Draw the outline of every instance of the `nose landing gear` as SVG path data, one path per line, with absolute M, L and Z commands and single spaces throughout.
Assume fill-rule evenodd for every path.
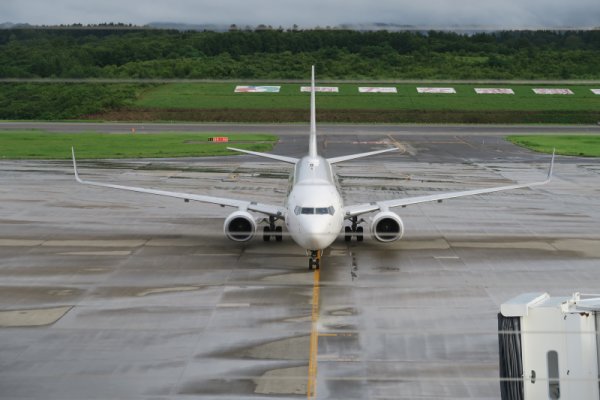
M 318 269 L 316 270 L 320 269 L 320 261 L 322 254 L 322 250 L 311 250 L 311 252 L 309 260 L 309 270 Z

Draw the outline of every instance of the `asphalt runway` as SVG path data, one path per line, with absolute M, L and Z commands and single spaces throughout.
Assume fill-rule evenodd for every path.
M 125 399 L 313 399 L 499 399 L 496 315 L 502 302 L 524 292 L 547 291 L 552 295 L 569 295 L 573 292 L 598 293 L 600 249 L 600 166 L 596 159 L 557 157 L 554 180 L 546 186 L 395 209 L 405 222 L 405 239 L 391 244 L 346 242 L 341 238 L 325 253 L 319 274 L 308 272 L 305 252 L 290 241 L 264 243 L 259 237 L 243 245 L 228 241 L 222 233 L 223 220 L 232 209 L 79 185 L 74 181 L 69 161 L 0 161 L 0 399 Z M 397 146 L 401 151 L 338 165 L 346 204 L 382 199 L 499 185 L 545 178 L 550 156 L 534 154 L 504 142 L 498 134 L 385 133 L 353 134 L 323 134 L 320 138 L 321 153 L 331 156 Z M 80 174 L 87 179 L 280 203 L 287 192 L 289 166 L 247 156 L 201 159 L 80 161 Z M 300 156 L 306 149 L 307 135 L 284 134 L 274 153 Z

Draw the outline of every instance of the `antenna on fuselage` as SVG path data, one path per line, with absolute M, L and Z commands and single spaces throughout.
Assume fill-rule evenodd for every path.
M 311 69 L 311 94 L 310 117 L 310 128 L 309 151 L 309 155 L 312 159 L 317 157 L 317 150 L 316 127 L 316 113 L 315 90 L 315 66 L 313 65 Z

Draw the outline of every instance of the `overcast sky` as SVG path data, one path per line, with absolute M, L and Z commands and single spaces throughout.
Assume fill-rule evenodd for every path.
M 347 23 L 364 24 L 379 22 L 423 26 L 478 25 L 509 28 L 546 27 L 600 27 L 600 0 L 168 0 L 0 0 L 0 22 L 43 24 L 56 24 L 118 22 L 141 24 L 152 22 L 178 22 L 196 24 L 223 24 L 254 25 L 263 24 L 288 27 L 297 24 L 302 27 L 333 26 Z

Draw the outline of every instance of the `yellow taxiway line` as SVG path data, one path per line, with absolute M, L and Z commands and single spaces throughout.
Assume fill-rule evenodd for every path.
M 318 339 L 319 335 L 317 325 L 319 317 L 319 306 L 320 284 L 320 270 L 316 269 L 314 272 L 314 279 L 312 297 L 312 313 L 311 320 L 312 324 L 311 329 L 309 356 L 309 358 L 307 392 L 307 399 L 316 399 L 317 358 L 318 348 Z

